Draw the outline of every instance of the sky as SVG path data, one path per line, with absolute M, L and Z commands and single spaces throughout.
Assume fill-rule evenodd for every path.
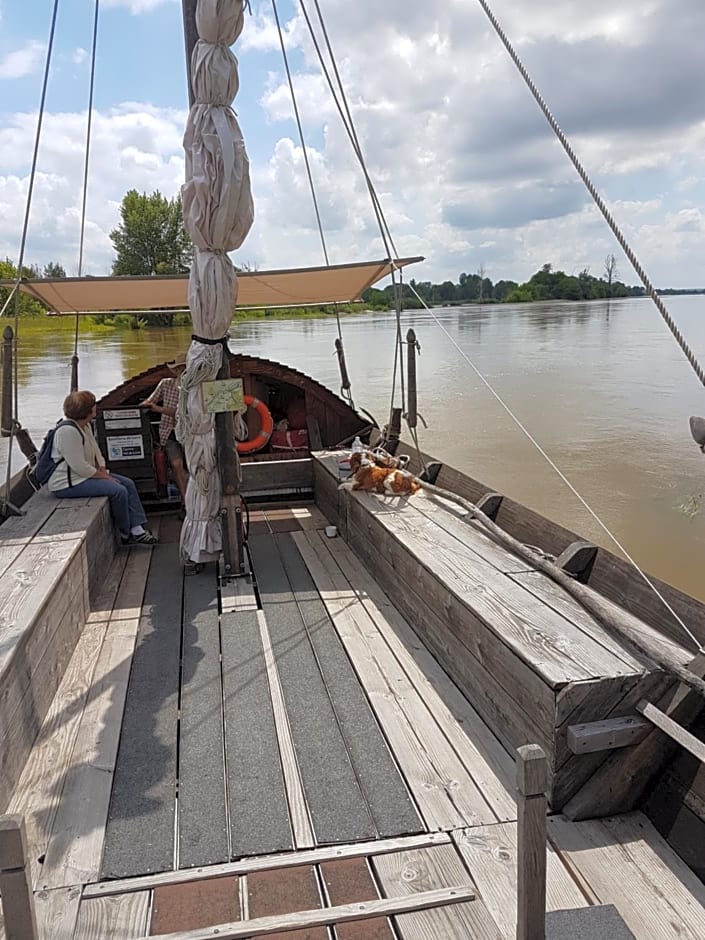
M 600 277 L 608 254 L 616 255 L 620 279 L 634 285 L 638 280 L 476 0 L 355 0 L 319 0 L 370 177 L 375 184 L 398 254 L 426 257 L 407 276 L 438 282 L 483 270 L 487 278 L 525 281 L 545 263 L 574 275 L 585 269 Z M 705 237 L 705 55 L 705 2 L 692 0 L 492 0 L 491 7 L 653 283 L 659 287 L 702 287 Z M 82 273 L 108 274 L 115 256 L 109 234 L 119 221 L 119 205 L 128 189 L 177 196 L 184 172 L 182 137 L 188 111 L 180 0 L 102 0 L 100 5 Z M 263 269 L 321 264 L 323 256 L 270 0 L 254 0 L 242 35 L 233 48 L 240 64 L 240 89 L 234 104 L 250 156 L 256 219 L 252 231 L 232 260 Z M 24 263 L 60 262 L 71 276 L 77 273 L 95 0 L 60 0 Z M 386 257 L 364 181 L 318 63 L 298 1 L 277 0 L 331 263 Z M 26 205 L 53 0 L 0 0 L 0 257 L 17 261 Z M 313 0 L 305 0 L 310 17 L 316 16 Z

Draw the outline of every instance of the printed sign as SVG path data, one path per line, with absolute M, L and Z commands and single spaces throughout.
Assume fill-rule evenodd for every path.
M 243 383 L 241 379 L 225 379 L 223 380 L 207 381 L 202 383 L 204 410 L 210 413 L 227 412 L 239 412 L 245 410 L 244 393 Z
M 119 420 L 129 418 L 139 418 L 141 413 L 139 408 L 124 408 L 126 409 L 112 410 L 106 410 L 102 412 L 103 418 L 107 421 Z
M 122 435 L 124 436 L 106 437 L 106 443 L 109 461 L 134 460 L 144 459 L 145 455 L 144 450 L 144 444 L 141 435 Z
M 105 421 L 105 428 L 106 432 L 122 429 L 135 428 L 141 428 L 142 425 L 141 416 L 135 417 L 128 417 L 115 420 Z

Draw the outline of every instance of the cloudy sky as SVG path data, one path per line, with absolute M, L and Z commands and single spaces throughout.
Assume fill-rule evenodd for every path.
M 491 279 L 525 280 L 545 262 L 574 274 L 585 268 L 600 277 L 607 253 L 616 253 L 622 279 L 636 284 L 636 277 L 538 109 L 476 0 L 355 0 L 319 0 L 367 161 L 400 254 L 422 254 L 428 260 L 413 271 L 418 279 L 437 281 L 482 269 Z M 492 8 L 656 286 L 705 286 L 702 258 L 705 239 L 705 55 L 705 2 L 696 0 L 492 0 Z M 101 0 L 83 273 L 109 273 L 113 255 L 109 232 L 117 223 L 120 200 L 129 188 L 175 196 L 183 179 L 182 135 L 186 117 L 186 89 L 180 0 Z M 237 47 L 242 84 L 235 103 L 252 163 L 256 223 L 234 260 L 267 268 L 322 263 L 322 255 L 269 0 L 255 0 Z M 76 274 L 94 0 L 61 0 L 25 262 L 60 261 L 70 274 Z M 320 72 L 297 1 L 278 0 L 332 263 L 382 257 L 384 253 L 361 175 Z M 0 256 L 16 260 L 24 211 L 53 0 L 0 0 Z

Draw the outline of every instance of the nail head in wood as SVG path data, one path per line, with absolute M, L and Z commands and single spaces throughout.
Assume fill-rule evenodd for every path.
M 517 787 L 521 795 L 525 796 L 544 795 L 548 784 L 548 768 L 546 755 L 540 746 L 533 744 L 523 746 L 518 749 L 517 772 Z

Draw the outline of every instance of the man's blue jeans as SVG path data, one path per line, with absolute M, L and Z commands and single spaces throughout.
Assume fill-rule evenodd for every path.
M 54 496 L 61 498 L 81 498 L 99 496 L 108 496 L 113 520 L 117 529 L 120 534 L 127 537 L 135 526 L 143 525 L 146 521 L 146 516 L 134 482 L 129 478 L 117 474 L 111 473 L 110 479 L 98 478 L 90 478 L 76 485 L 60 490 L 54 491 Z

